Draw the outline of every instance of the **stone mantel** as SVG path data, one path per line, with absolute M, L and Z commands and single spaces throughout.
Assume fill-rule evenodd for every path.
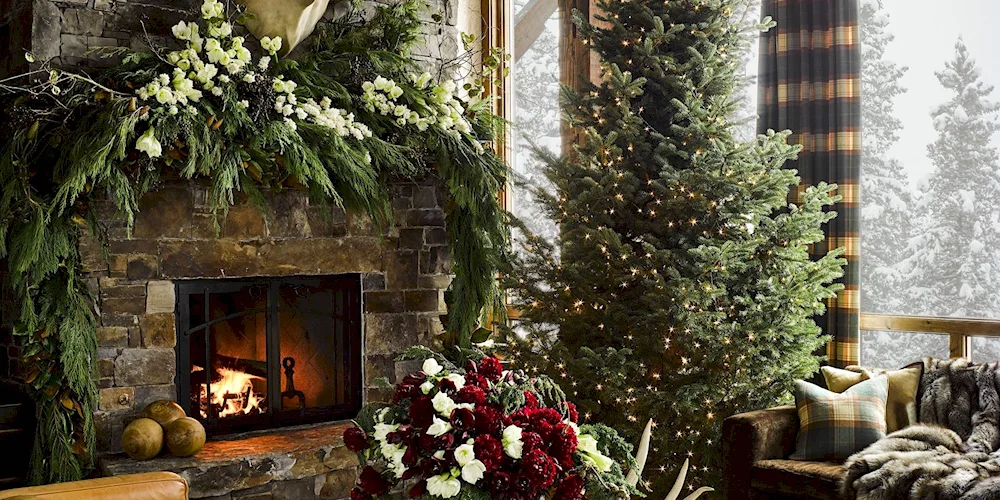
M 163 456 L 144 461 L 133 460 L 123 455 L 106 456 L 101 460 L 101 469 L 104 474 L 110 476 L 157 471 L 171 471 L 179 474 L 189 482 L 191 498 L 332 498 L 347 497 L 355 479 L 358 465 L 357 455 L 344 447 L 342 435 L 350 423 L 330 423 L 237 436 L 230 439 L 209 441 L 196 456 L 183 458 Z

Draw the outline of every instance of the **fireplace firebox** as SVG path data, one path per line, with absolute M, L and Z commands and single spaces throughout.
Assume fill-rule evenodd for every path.
M 177 373 L 178 401 L 188 414 L 202 421 L 210 434 L 222 434 L 349 418 L 356 414 L 362 403 L 362 374 L 361 275 L 347 275 L 226 280 L 193 280 L 177 282 Z

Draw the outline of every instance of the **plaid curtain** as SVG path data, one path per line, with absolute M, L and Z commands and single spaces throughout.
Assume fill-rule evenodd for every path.
M 833 208 L 840 214 L 826 227 L 826 240 L 813 247 L 814 255 L 824 255 L 831 249 L 845 246 L 848 265 L 842 281 L 846 288 L 828 303 L 828 312 L 817 322 L 833 338 L 827 349 L 829 363 L 837 367 L 859 362 L 859 263 L 858 259 L 860 218 L 859 207 L 861 128 L 860 74 L 859 0 L 762 0 L 763 15 L 772 17 L 778 25 L 760 37 L 759 112 L 758 130 L 790 130 L 795 134 L 789 139 L 804 146 L 799 158 L 786 166 L 798 170 L 804 187 L 823 181 L 837 184 L 843 200 Z

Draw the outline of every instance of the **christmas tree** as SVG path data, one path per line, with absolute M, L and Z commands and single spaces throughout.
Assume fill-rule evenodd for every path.
M 912 235 L 913 199 L 906 174 L 899 160 L 890 156 L 889 151 L 898 141 L 902 123 L 895 115 L 895 98 L 906 92 L 900 81 L 908 69 L 885 59 L 885 52 L 895 37 L 887 31 L 890 18 L 879 0 L 865 0 L 861 6 L 860 29 L 862 48 L 862 119 L 864 126 L 862 137 L 862 188 L 864 203 L 861 215 L 862 232 L 861 249 L 861 303 L 864 311 L 879 313 L 915 313 L 914 304 L 898 291 L 906 286 L 893 266 L 903 259 L 908 239 Z M 875 347 L 866 342 L 866 348 Z
M 935 167 L 919 205 L 922 211 L 921 226 L 909 243 L 906 258 L 898 266 L 913 285 L 910 289 L 910 299 L 922 305 L 924 314 L 970 317 L 995 317 L 1000 295 L 1000 272 L 993 251 L 1000 242 L 1000 183 L 997 178 L 998 153 L 992 142 L 999 127 L 995 116 L 1000 106 L 989 99 L 995 87 L 980 80 L 981 72 L 960 39 L 955 46 L 955 58 L 945 64 L 945 69 L 935 73 L 941 85 L 954 94 L 949 101 L 934 108 L 931 114 L 938 137 L 928 148 L 928 156 Z
M 556 194 L 536 193 L 547 215 L 560 225 L 556 242 L 528 235 L 525 258 L 510 273 L 523 321 L 511 336 L 512 358 L 527 369 L 552 375 L 581 406 L 581 416 L 625 431 L 634 442 L 650 417 L 657 423 L 649 468 L 667 471 L 690 457 L 696 484 L 719 484 L 719 429 L 725 416 L 786 401 L 792 380 L 813 374 L 820 359 L 814 353 L 827 341 L 813 319 L 839 288 L 831 282 L 842 274 L 840 251 L 812 260 L 806 247 L 823 238 L 822 225 L 836 215 L 827 210 L 835 201 L 833 185 L 801 186 L 795 172 L 782 167 L 799 149 L 787 143 L 788 133 L 770 133 L 745 143 L 734 139 L 735 92 L 744 57 L 760 28 L 753 0 L 672 0 L 664 2 L 601 1 L 598 26 L 578 21 L 585 42 L 600 56 L 602 80 L 580 92 L 564 92 L 564 113 L 581 135 L 572 153 L 562 158 L 546 155 L 544 171 Z

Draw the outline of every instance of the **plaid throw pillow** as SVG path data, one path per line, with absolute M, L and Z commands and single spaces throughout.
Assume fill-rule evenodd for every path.
M 888 380 L 885 374 L 859 383 L 838 394 L 800 380 L 795 381 L 795 397 L 800 426 L 796 444 L 796 451 L 790 458 L 794 460 L 822 460 L 826 461 L 843 460 L 880 439 L 886 435 L 886 405 L 888 397 Z

